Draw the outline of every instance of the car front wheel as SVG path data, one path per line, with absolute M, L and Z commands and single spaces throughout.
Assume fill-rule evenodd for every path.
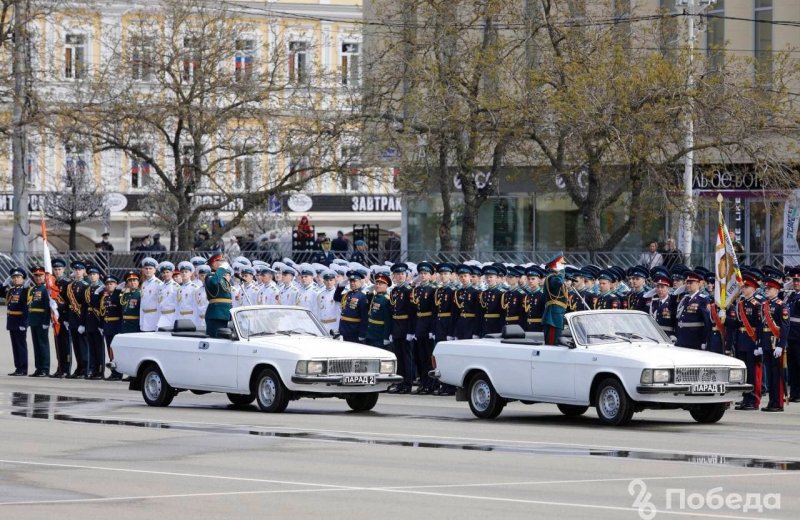
M 258 406 L 263 412 L 278 413 L 283 412 L 287 407 L 289 399 L 288 391 L 277 373 L 271 368 L 265 368 L 260 372 L 256 382 L 256 389 L 255 393 Z
M 143 372 L 142 377 L 142 393 L 144 400 L 149 406 L 160 407 L 167 407 L 172 401 L 175 394 L 174 390 L 167 382 L 158 366 L 150 364 Z
M 710 404 L 699 405 L 690 410 L 690 414 L 694 420 L 700 423 L 708 424 L 717 422 L 722 418 L 726 411 L 727 407 L 725 403 L 714 403 Z
M 595 396 L 597 415 L 603 423 L 614 426 L 620 426 L 628 423 L 632 418 L 634 411 L 633 402 L 628 396 L 620 381 L 614 378 L 606 378 L 598 385 Z
M 379 395 L 376 391 L 372 393 L 357 394 L 350 397 L 346 398 L 346 402 L 351 409 L 356 412 L 361 412 L 368 411 L 374 408 L 378 401 Z
M 477 417 L 485 419 L 492 419 L 497 417 L 501 412 L 505 405 L 505 401 L 498 395 L 487 375 L 483 373 L 479 373 L 472 378 L 468 387 L 469 403 L 470 408 L 473 414 Z

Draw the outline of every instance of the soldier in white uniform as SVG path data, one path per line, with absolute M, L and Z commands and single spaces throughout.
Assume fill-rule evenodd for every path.
M 159 311 L 159 318 L 157 324 L 158 328 L 173 328 L 177 313 L 177 295 L 180 286 L 173 279 L 175 267 L 171 262 L 166 261 L 159 264 L 158 268 L 162 283 L 159 289 L 158 307 Z
M 255 271 L 253 267 L 247 265 L 243 265 L 240 270 L 241 283 L 240 284 L 237 292 L 233 299 L 233 307 L 256 305 L 257 301 L 258 287 L 254 280 Z
M 316 316 L 318 316 L 318 289 L 314 282 L 315 271 L 312 265 L 304 263 L 299 266 L 300 287 L 298 291 L 297 304 L 307 309 Z
M 178 264 L 178 268 L 181 273 L 181 282 L 176 296 L 177 304 L 177 319 L 187 319 L 194 320 L 194 293 L 198 286 L 193 280 L 194 271 L 194 267 L 191 262 L 183 261 Z
M 193 272 L 191 280 L 196 286 L 202 286 L 202 283 L 198 283 L 198 273 L 197 271 L 200 266 L 207 264 L 207 260 L 201 256 L 196 256 L 191 258 L 190 262 L 193 267 Z
M 297 272 L 294 268 L 288 265 L 284 265 L 282 272 L 283 287 L 281 288 L 278 302 L 282 305 L 298 305 L 298 289 L 294 282 Z
M 260 285 L 259 290 L 257 294 L 256 303 L 260 305 L 269 305 L 276 304 L 279 292 L 277 284 L 275 283 L 273 279 L 275 272 L 269 265 L 262 265 L 257 269 Z
M 330 269 L 322 272 L 323 289 L 319 291 L 317 296 L 318 306 L 318 314 L 317 316 L 327 331 L 337 331 L 341 312 L 341 301 L 334 298 L 336 290 L 336 272 Z
M 205 263 L 195 269 L 196 278 L 195 283 L 198 284 L 194 292 L 193 305 L 194 314 L 193 319 L 197 330 L 205 330 L 205 315 L 208 304 L 207 295 L 204 284 L 205 278 L 211 271 L 211 267 Z
M 141 287 L 140 318 L 140 330 L 144 332 L 153 331 L 157 330 L 159 318 L 158 311 L 158 303 L 160 288 L 162 283 L 155 275 L 158 263 L 153 257 L 147 257 L 141 261 L 143 276 Z

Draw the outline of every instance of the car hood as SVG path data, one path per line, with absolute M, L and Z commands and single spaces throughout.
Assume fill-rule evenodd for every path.
M 293 350 L 309 358 L 394 358 L 394 354 L 386 350 L 356 343 L 342 341 L 324 337 L 315 337 L 298 334 L 294 334 L 289 336 L 279 335 L 260 337 L 249 340 L 251 344 L 267 347 L 278 347 Z M 242 343 L 247 344 L 248 340 L 244 339 Z
M 646 343 L 639 343 L 635 342 L 630 344 L 622 344 L 596 345 L 590 346 L 588 350 L 596 352 L 601 352 L 611 356 L 636 360 L 655 367 L 672 365 L 677 366 L 744 366 L 744 362 L 732 357 L 709 352 L 662 344 Z

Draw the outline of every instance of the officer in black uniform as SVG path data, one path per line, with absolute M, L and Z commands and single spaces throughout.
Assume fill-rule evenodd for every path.
M 482 318 L 481 325 L 481 333 L 484 338 L 487 334 L 500 333 L 505 322 L 504 311 L 502 304 L 503 289 L 499 286 L 500 277 L 505 276 L 507 270 L 501 265 L 493 264 L 483 267 L 482 274 L 486 277 L 487 288 L 480 293 L 479 300 Z
M 480 333 L 479 328 L 479 316 L 480 312 L 479 299 L 480 292 L 472 282 L 472 276 L 473 270 L 471 266 L 464 264 L 459 264 L 455 269 L 458 277 L 460 286 L 456 290 L 454 294 L 454 321 L 453 336 L 457 339 L 471 339 L 479 337 Z
M 525 329 L 523 302 L 526 293 L 519 285 L 519 279 L 524 273 L 519 270 L 516 266 L 507 267 L 507 273 L 506 278 L 509 284 L 509 288 L 501 294 L 501 305 L 503 310 L 505 325 L 518 325 Z
M 58 315 L 58 331 L 55 335 L 55 348 L 57 363 L 57 370 L 49 377 L 58 378 L 62 378 L 70 374 L 71 370 L 72 356 L 71 338 L 68 326 L 69 312 L 69 307 L 67 303 L 67 288 L 70 281 L 64 274 L 66 263 L 62 258 L 56 258 L 52 260 L 53 273 L 58 291 L 58 296 L 56 300 Z
M 441 263 L 436 266 L 437 272 L 442 276 L 441 285 L 434 290 L 434 328 L 433 349 L 439 341 L 455 340 L 455 317 L 456 313 L 455 294 L 458 287 L 453 281 L 455 266 L 450 263 Z M 432 395 L 455 395 L 455 387 L 434 381 L 432 385 Z
M 769 390 L 769 398 L 768 405 L 760 410 L 767 412 L 784 412 L 784 374 L 783 359 L 786 347 L 790 321 L 789 309 L 779 297 L 779 293 L 782 289 L 782 273 L 773 271 L 774 277 L 767 277 L 765 284 L 766 301 L 762 304 L 763 327 L 761 331 L 760 343 L 763 353 L 763 368 L 767 375 L 767 382 Z
M 366 334 L 366 343 L 371 346 L 379 348 L 390 349 L 391 345 L 392 329 L 392 313 L 391 306 L 388 295 L 388 289 L 391 285 L 390 277 L 386 274 L 380 273 L 375 276 L 375 281 L 373 287 L 373 292 L 369 295 L 368 316 L 368 322 Z
M 427 374 L 432 368 L 432 358 L 434 334 L 434 305 L 435 287 L 432 282 L 434 267 L 430 262 L 421 262 L 416 266 L 420 277 L 420 283 L 412 290 L 411 301 L 414 307 L 415 324 L 414 337 L 414 359 L 417 374 L 420 380 L 420 385 L 416 391 L 417 394 L 428 394 L 432 392 L 435 381 Z
M 389 296 L 392 315 L 392 328 L 393 350 L 398 362 L 398 374 L 403 376 L 403 382 L 392 386 L 389 390 L 390 393 L 411 393 L 414 369 L 411 338 L 413 337 L 413 311 L 411 301 L 411 293 L 412 289 L 406 280 L 406 274 L 408 270 L 408 265 L 404 263 L 395 263 L 391 268 L 393 286 Z
M 706 343 L 711 330 L 711 321 L 708 311 L 708 298 L 700 289 L 700 283 L 704 280 L 701 275 L 693 271 L 684 272 L 686 290 L 677 304 L 677 314 L 676 345 L 687 348 L 706 350 Z
M 85 325 L 83 321 L 86 315 L 85 310 L 86 303 L 85 295 L 88 284 L 84 279 L 86 264 L 81 261 L 74 261 L 71 265 L 73 280 L 68 284 L 65 296 L 69 307 L 68 318 L 68 324 L 76 367 L 75 372 L 65 376 L 69 378 L 85 377 L 87 367 L 88 343 L 85 334 Z
M 535 265 L 526 268 L 525 272 L 528 282 L 528 289 L 523 299 L 523 307 L 526 331 L 541 332 L 543 331 L 542 319 L 546 301 L 546 297 L 541 285 L 543 279 L 546 274 L 540 267 Z
M 792 282 L 792 291 L 786 301 L 786 305 L 789 310 L 789 318 L 790 326 L 788 335 L 787 348 L 788 381 L 790 389 L 790 393 L 789 402 L 800 402 L 800 266 L 790 268 L 789 272 Z
M 100 269 L 94 265 L 87 266 L 88 284 L 85 290 L 84 300 L 85 300 L 84 312 L 85 336 L 88 348 L 87 367 L 86 379 L 103 379 L 105 368 L 104 342 L 102 334 L 103 327 L 101 303 L 104 286 L 100 279 Z
M 676 335 L 676 298 L 670 292 L 672 281 L 668 275 L 661 273 L 657 273 L 653 279 L 656 294 L 649 301 L 649 312 L 666 335 L 675 341 Z
M 601 271 L 597 278 L 599 287 L 599 291 L 594 301 L 595 309 L 600 310 L 620 309 L 619 299 L 612 289 L 612 284 L 617 280 L 616 275 L 611 269 L 608 269 Z
M 744 393 L 741 404 L 736 407 L 737 410 L 756 410 L 760 407 L 762 376 L 763 350 L 760 344 L 760 332 L 763 326 L 762 319 L 762 306 L 764 299 L 756 292 L 760 287 L 759 279 L 751 272 L 742 273 L 743 280 L 742 297 L 737 300 L 736 305 L 738 316 L 738 321 L 741 325 L 737 337 L 736 356 L 746 364 L 747 374 L 747 383 L 753 385 L 753 391 Z
M 645 295 L 645 282 L 649 275 L 648 270 L 643 266 L 633 266 L 627 272 L 628 278 L 631 285 L 631 291 L 627 294 L 623 300 L 622 305 L 623 309 L 648 312 L 649 308 L 649 304 L 648 299 Z
M 350 284 L 350 289 L 347 293 L 343 295 L 341 301 L 342 309 L 339 326 L 339 332 L 342 336 L 344 340 L 357 343 L 363 343 L 366 338 L 369 308 L 368 303 L 367 296 L 362 289 L 362 286 L 365 275 L 361 270 L 351 270 L 346 273 Z
M 21 268 L 16 267 L 11 269 L 10 274 L 11 283 L 10 287 L 4 286 L 0 289 L 0 296 L 5 297 L 7 305 L 7 327 L 11 341 L 15 370 L 7 375 L 14 376 L 28 376 L 28 357 L 27 340 L 28 314 L 27 289 L 23 285 L 26 275 Z
M 101 297 L 100 307 L 103 319 L 103 334 L 109 359 L 107 366 L 111 369 L 111 373 L 107 380 L 122 380 L 122 374 L 117 371 L 114 362 L 113 350 L 111 344 L 115 336 L 121 332 L 122 322 L 122 314 L 123 310 L 120 299 L 122 292 L 118 287 L 118 279 L 112 275 L 106 275 L 104 278 L 104 290 Z
M 31 271 L 34 282 L 33 286 L 28 289 L 28 314 L 33 344 L 33 348 L 36 370 L 29 376 L 34 377 L 49 377 L 50 363 L 50 351 L 48 333 L 51 322 L 51 299 L 45 281 L 45 269 L 41 266 L 34 266 Z

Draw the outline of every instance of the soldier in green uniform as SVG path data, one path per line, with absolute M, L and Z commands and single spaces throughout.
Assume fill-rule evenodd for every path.
M 391 284 L 390 276 L 381 273 L 375 276 L 374 287 L 374 292 L 370 299 L 368 321 L 366 337 L 367 344 L 376 347 L 391 350 L 392 316 L 392 311 L 389 297 L 388 296 L 388 288 Z
M 35 371 L 29 376 L 34 377 L 44 377 L 49 376 L 50 364 L 50 354 L 48 332 L 51 321 L 51 300 L 45 282 L 45 269 L 40 266 L 36 266 L 31 269 L 34 285 L 28 289 L 28 315 L 33 345 L 33 350 L 35 362 Z
M 208 262 L 214 272 L 205 278 L 205 288 L 209 304 L 207 308 L 205 317 L 206 327 L 206 334 L 211 337 L 216 337 L 217 331 L 221 328 L 227 327 L 230 319 L 230 312 L 232 305 L 232 298 L 230 278 L 231 274 L 231 268 L 224 260 L 223 255 L 214 255 Z
M 544 290 L 546 299 L 544 312 L 542 319 L 545 344 L 552 345 L 557 345 L 564 327 L 564 322 L 568 304 L 567 286 L 565 285 L 564 270 L 566 263 L 563 254 L 559 253 L 545 265 L 549 273 L 544 282 Z
M 119 297 L 119 301 L 122 308 L 122 324 L 120 333 L 133 333 L 140 332 L 139 320 L 140 318 L 141 292 L 139 285 L 139 275 L 134 271 L 129 271 L 125 276 L 125 287 Z

